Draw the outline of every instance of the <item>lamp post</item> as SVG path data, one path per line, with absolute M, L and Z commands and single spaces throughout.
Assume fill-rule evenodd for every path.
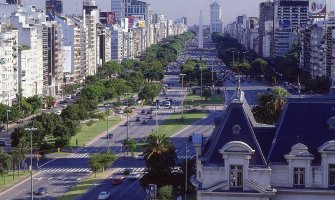
M 182 80 L 182 85 L 181 83 L 182 87 L 182 92 L 183 90 L 183 83 L 184 83 L 183 79 L 186 74 L 178 74 L 181 76 Z
M 201 101 L 202 99 L 203 94 L 202 96 L 203 85 L 203 77 L 202 73 L 203 75 L 202 71 L 202 67 L 200 65 L 201 77 L 201 88 L 200 92 L 201 96 Z
M 127 111 L 127 141 L 129 138 L 129 114 Z
M 35 128 L 31 127 L 33 128 L 26 128 L 23 130 L 31 132 L 30 133 L 30 171 L 31 187 L 31 200 L 33 200 L 33 180 L 32 165 L 32 133 L 33 131 L 37 131 L 37 128 Z
M 188 160 L 187 156 L 188 142 L 186 139 L 186 146 L 185 151 L 186 159 L 185 157 L 186 161 L 185 166 L 186 164 L 185 169 L 185 200 L 187 199 L 187 184 L 188 180 L 187 175 L 187 169 L 188 163 L 187 165 Z
M 235 54 L 234 55 L 235 51 L 232 51 L 233 55 L 233 65 L 235 61 L 235 58 L 234 56 Z
M 156 114 L 155 112 L 156 118 L 156 131 L 158 134 L 158 114 L 157 116 L 158 110 L 158 100 L 156 100 Z
M 182 93 L 182 117 L 183 119 L 184 109 L 184 93 Z M 182 92 L 184 92 L 183 83 L 183 81 L 184 83 L 183 78 L 186 74 L 180 74 L 180 75 L 182 78 Z
M 7 119 L 6 124 L 7 127 L 6 132 L 8 136 L 8 130 L 9 116 L 9 112 L 11 112 L 11 110 L 6 110 L 6 121 Z

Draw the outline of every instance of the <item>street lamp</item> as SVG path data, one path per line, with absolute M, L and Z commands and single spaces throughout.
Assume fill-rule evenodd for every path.
M 158 110 L 158 100 L 156 100 L 156 114 L 155 112 L 156 118 L 156 131 L 158 134 L 158 114 L 157 116 Z
M 31 200 L 33 200 L 33 180 L 32 165 L 32 133 L 33 131 L 37 131 L 37 128 L 33 128 L 34 127 L 30 128 L 26 128 L 23 130 L 31 132 L 30 133 L 30 170 L 31 186 Z
M 186 164 L 185 169 L 185 200 L 187 199 L 187 184 L 188 180 L 187 175 L 187 168 L 188 164 L 187 166 L 188 159 L 187 156 L 188 142 L 187 140 L 186 142 L 186 146 L 185 151 L 186 159 L 185 157 L 186 161 L 185 166 Z
M 186 74 L 178 74 L 181 76 L 182 80 L 182 85 L 181 83 L 182 87 L 182 92 L 183 90 L 183 83 L 184 83 L 183 79 Z
M 6 121 L 7 125 L 7 131 L 6 132 L 8 137 L 8 126 L 9 118 L 9 114 L 8 113 L 12 111 L 10 110 L 6 110 L 6 115 L 7 123 Z

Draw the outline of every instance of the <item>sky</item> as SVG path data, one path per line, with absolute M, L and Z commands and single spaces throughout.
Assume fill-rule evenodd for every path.
M 212 2 L 217 1 L 221 6 L 224 25 L 230 22 L 234 21 L 237 16 L 243 14 L 247 14 L 247 16 L 259 16 L 259 3 L 266 0 L 142 0 L 151 4 L 152 10 L 156 13 L 165 15 L 169 18 L 174 20 L 186 16 L 188 19 L 188 25 L 198 24 L 199 20 L 199 15 L 201 8 L 203 11 L 203 24 L 209 24 L 209 7 Z M 81 13 L 82 0 L 63 0 L 64 4 L 64 10 L 65 14 L 77 13 Z M 110 10 L 111 6 L 111 0 L 96 0 L 97 3 L 102 11 L 106 11 Z M 44 4 L 45 0 L 22 0 L 29 4 L 35 5 L 40 8 L 44 8 Z M 331 9 L 334 10 L 335 8 L 335 0 L 328 0 L 328 8 L 332 5 Z

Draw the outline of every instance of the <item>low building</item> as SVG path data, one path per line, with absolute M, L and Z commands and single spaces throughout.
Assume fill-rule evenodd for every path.
M 244 93 L 238 88 L 236 92 L 209 139 L 205 141 L 201 134 L 194 134 L 193 139 L 197 154 L 196 173 L 191 179 L 193 185 L 197 186 L 197 200 L 217 200 L 221 199 L 238 200 L 283 200 L 295 200 L 299 199 L 310 200 L 314 199 L 325 200 L 330 200 L 334 198 L 335 176 L 335 99 L 305 98 L 289 98 L 277 126 L 272 126 L 256 123 L 249 106 L 244 97 Z

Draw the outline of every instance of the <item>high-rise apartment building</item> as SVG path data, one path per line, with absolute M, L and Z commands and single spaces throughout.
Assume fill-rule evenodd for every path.
M 93 75 L 97 73 L 97 71 L 99 63 L 99 49 L 98 30 L 98 26 L 100 22 L 100 12 L 96 3 L 94 0 L 85 0 L 83 3 L 83 22 L 85 30 L 86 36 L 86 64 L 85 77 L 89 75 Z
M 210 32 L 212 33 L 216 32 L 218 33 L 222 33 L 223 29 L 222 16 L 221 9 L 220 5 L 216 2 L 210 4 Z
M 115 17 L 118 22 L 124 17 L 124 0 L 111 0 L 111 11 L 115 13 Z
M 8 24 L 0 23 L 0 103 L 8 105 L 12 105 L 12 103 L 15 98 L 18 91 L 17 88 L 18 62 L 18 57 L 17 59 L 18 49 L 18 31 Z
M 259 49 L 258 53 L 264 57 L 268 57 L 269 53 L 270 52 L 263 52 L 263 46 L 264 42 L 267 42 L 268 37 L 271 37 L 270 40 L 271 40 L 273 31 L 266 30 L 266 25 L 269 21 L 273 23 L 274 15 L 274 3 L 270 1 L 266 1 L 268 2 L 264 2 L 260 3 L 259 16 Z M 266 51 L 268 49 L 270 49 L 271 52 L 271 42 L 269 47 L 266 47 Z
M 309 0 L 277 0 L 274 4 L 274 19 L 275 24 L 274 45 L 274 56 L 283 56 L 289 52 L 292 49 L 293 41 L 297 40 L 297 33 L 299 28 L 305 26 L 308 20 L 308 16 Z
M 50 11 L 53 15 L 58 14 L 62 14 L 63 12 L 63 0 L 46 0 L 45 3 L 45 9 Z

